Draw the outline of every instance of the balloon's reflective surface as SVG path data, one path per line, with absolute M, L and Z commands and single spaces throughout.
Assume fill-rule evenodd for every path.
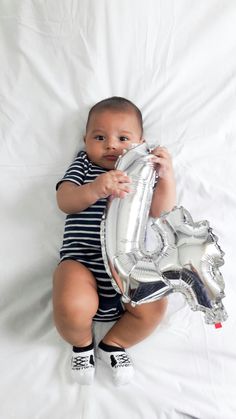
M 151 302 L 159 299 L 173 292 L 179 292 L 184 295 L 191 309 L 204 312 L 206 323 L 213 324 L 226 320 L 227 314 L 222 303 L 224 295 L 224 281 L 219 269 L 224 263 L 222 251 L 208 221 L 194 222 L 189 212 L 183 207 L 178 207 L 156 219 L 149 219 L 149 213 L 156 175 L 154 168 L 147 146 L 143 143 L 127 151 L 119 160 L 116 168 L 125 172 L 132 180 L 132 192 L 122 199 L 116 198 L 110 200 L 101 225 L 101 237 L 103 256 L 106 268 L 115 289 L 122 294 L 122 300 L 133 305 Z M 154 234 L 155 248 L 148 250 L 146 243 L 147 225 L 150 221 Z

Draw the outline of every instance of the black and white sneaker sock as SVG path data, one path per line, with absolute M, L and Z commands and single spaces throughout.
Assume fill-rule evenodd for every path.
M 93 341 L 91 344 L 85 347 L 77 347 L 73 346 L 73 349 L 71 363 L 71 369 L 72 375 L 75 381 L 76 381 L 80 384 L 91 384 L 93 380 L 94 376 L 95 369 L 94 354 L 94 346 Z
M 134 374 L 134 370 L 131 359 L 127 353 L 124 348 L 108 345 L 101 341 L 98 346 L 97 355 L 102 360 L 108 365 L 112 372 L 113 379 L 116 385 L 126 384 L 131 381 Z

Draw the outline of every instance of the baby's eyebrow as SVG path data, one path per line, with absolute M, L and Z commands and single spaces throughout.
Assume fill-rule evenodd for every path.
M 125 134 L 132 135 L 132 132 L 126 130 L 122 130 L 121 129 L 120 134 Z
M 94 130 L 93 129 L 92 134 L 98 133 L 102 133 L 106 132 L 102 129 L 98 129 L 100 128 Z
M 105 133 L 105 129 L 101 128 L 97 128 L 91 131 L 91 133 L 92 135 L 97 134 L 101 134 Z M 124 130 L 120 130 L 118 134 L 119 135 L 131 135 L 134 134 L 130 131 Z

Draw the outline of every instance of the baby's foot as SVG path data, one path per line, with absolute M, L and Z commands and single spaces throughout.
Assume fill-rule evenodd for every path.
M 92 342 L 89 346 L 83 347 L 73 347 L 72 357 L 71 362 L 71 369 L 72 375 L 75 381 L 76 381 L 80 384 L 91 384 L 93 380 L 94 376 L 95 369 L 94 356 L 94 347 Z
M 97 353 L 98 357 L 102 360 L 108 365 L 112 372 L 113 379 L 115 384 L 118 385 L 126 384 L 130 382 L 134 374 L 134 369 L 130 358 L 124 348 L 108 345 L 101 341 L 98 346 Z

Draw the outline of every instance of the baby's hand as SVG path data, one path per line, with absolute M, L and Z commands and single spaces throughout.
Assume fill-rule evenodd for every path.
M 159 177 L 165 179 L 173 179 L 174 175 L 173 171 L 172 160 L 171 156 L 166 148 L 158 146 L 154 149 L 153 149 L 151 153 L 153 156 L 151 157 L 153 162 L 156 163 L 156 170 L 158 174 Z
M 99 175 L 92 183 L 94 190 L 99 198 L 105 198 L 111 195 L 115 197 L 124 198 L 126 194 L 130 192 L 130 188 L 128 186 L 129 183 L 131 183 L 131 179 L 123 172 L 119 170 L 110 170 L 109 172 Z

